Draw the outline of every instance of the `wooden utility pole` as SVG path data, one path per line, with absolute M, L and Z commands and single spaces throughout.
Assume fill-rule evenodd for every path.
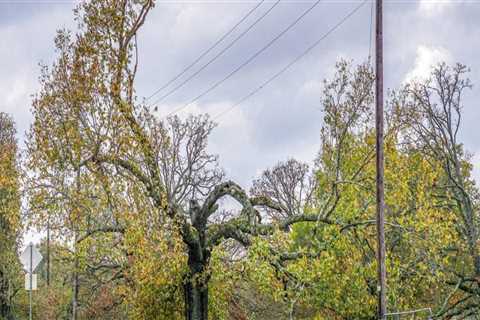
M 376 216 L 377 238 L 377 259 L 378 265 L 377 269 L 378 277 L 378 317 L 382 320 L 386 319 L 386 275 L 385 258 L 386 254 L 385 243 L 384 218 L 384 146 L 383 127 L 384 121 L 383 116 L 384 112 L 383 107 L 383 14 L 383 0 L 376 0 L 376 78 L 375 85 L 376 103 Z

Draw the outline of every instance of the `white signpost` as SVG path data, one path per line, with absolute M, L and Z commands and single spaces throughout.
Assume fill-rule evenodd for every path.
M 25 279 L 26 281 L 25 285 L 27 290 L 29 290 L 29 299 L 30 303 L 29 312 L 29 319 L 32 320 L 32 291 L 37 289 L 37 279 L 36 274 L 33 274 L 33 272 L 41 261 L 43 257 L 36 247 L 35 248 L 31 242 L 29 245 L 23 252 L 20 256 L 20 260 L 23 265 L 24 269 L 28 272 Z
M 25 290 L 30 291 L 30 273 L 26 273 L 25 276 Z M 37 290 L 37 274 L 32 274 L 32 290 Z

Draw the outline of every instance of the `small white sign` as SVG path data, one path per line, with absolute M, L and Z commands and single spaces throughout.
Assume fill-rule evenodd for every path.
M 30 274 L 28 273 L 26 274 L 25 275 L 25 289 L 28 291 L 30 291 Z M 32 274 L 32 290 L 37 290 L 37 274 Z
M 42 256 L 38 249 L 32 244 L 28 245 L 30 246 L 27 246 L 20 256 L 20 260 L 23 265 L 25 271 L 30 272 L 30 261 L 32 264 L 32 273 L 41 261 L 43 257 Z

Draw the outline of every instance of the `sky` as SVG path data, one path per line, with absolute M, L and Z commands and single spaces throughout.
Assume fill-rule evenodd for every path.
M 252 180 L 265 169 L 292 157 L 311 164 L 319 150 L 322 114 L 320 102 L 323 80 L 333 76 L 335 63 L 342 59 L 352 60 L 354 64 L 364 62 L 373 48 L 371 33 L 372 2 L 366 2 L 357 12 L 331 33 L 312 51 L 252 97 L 217 119 L 218 125 L 212 134 L 209 146 L 211 152 L 219 155 L 220 163 L 225 169 L 228 177 L 248 188 Z M 480 96 L 480 18 L 480 0 L 386 0 L 384 6 L 384 64 L 385 85 L 387 89 L 397 88 L 406 81 L 427 75 L 432 65 L 444 61 L 450 64 L 460 62 L 471 68 L 469 76 L 475 87 L 465 94 L 463 125 L 460 134 L 467 150 L 472 154 L 476 179 L 480 182 L 480 134 L 476 127 L 480 117 L 480 109 L 476 97 Z M 158 1 L 139 34 L 139 68 L 137 78 L 137 93 L 140 99 L 149 96 L 181 71 L 241 19 L 258 2 L 241 0 Z M 39 63 L 51 64 L 55 58 L 53 39 L 58 28 L 76 29 L 72 10 L 77 2 L 60 0 L 0 1 L 0 110 L 12 114 L 17 124 L 21 144 L 31 121 L 31 95 L 39 90 Z M 214 116 L 226 110 L 281 69 L 322 36 L 362 2 L 354 0 L 323 0 L 292 28 L 250 63 L 214 90 L 180 112 L 180 116 L 207 112 Z M 162 117 L 183 106 L 240 65 L 278 34 L 315 2 L 311 0 L 282 0 L 257 24 L 227 51 L 179 90 L 158 103 L 158 116 Z M 228 36 L 219 48 L 213 50 L 185 77 L 194 72 L 274 5 L 274 1 L 266 0 L 236 29 Z M 152 104 L 167 89 L 146 102 Z

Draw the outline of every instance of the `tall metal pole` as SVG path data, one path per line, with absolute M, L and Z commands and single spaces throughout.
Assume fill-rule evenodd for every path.
M 375 88 L 376 100 L 376 216 L 377 238 L 377 260 L 378 264 L 377 268 L 378 278 L 378 315 L 381 320 L 386 319 L 386 274 L 385 259 L 386 253 L 385 242 L 384 219 L 384 131 L 383 126 L 384 122 L 383 115 L 384 115 L 383 100 L 383 8 L 383 0 L 376 0 L 376 84 Z
M 33 262 L 33 243 L 30 243 L 30 257 L 29 276 L 29 290 L 30 288 L 29 295 L 29 319 L 32 320 L 32 284 L 33 272 L 32 268 Z
M 50 220 L 48 217 L 47 224 L 47 244 L 46 253 L 46 278 L 47 286 L 51 285 L 50 284 Z

